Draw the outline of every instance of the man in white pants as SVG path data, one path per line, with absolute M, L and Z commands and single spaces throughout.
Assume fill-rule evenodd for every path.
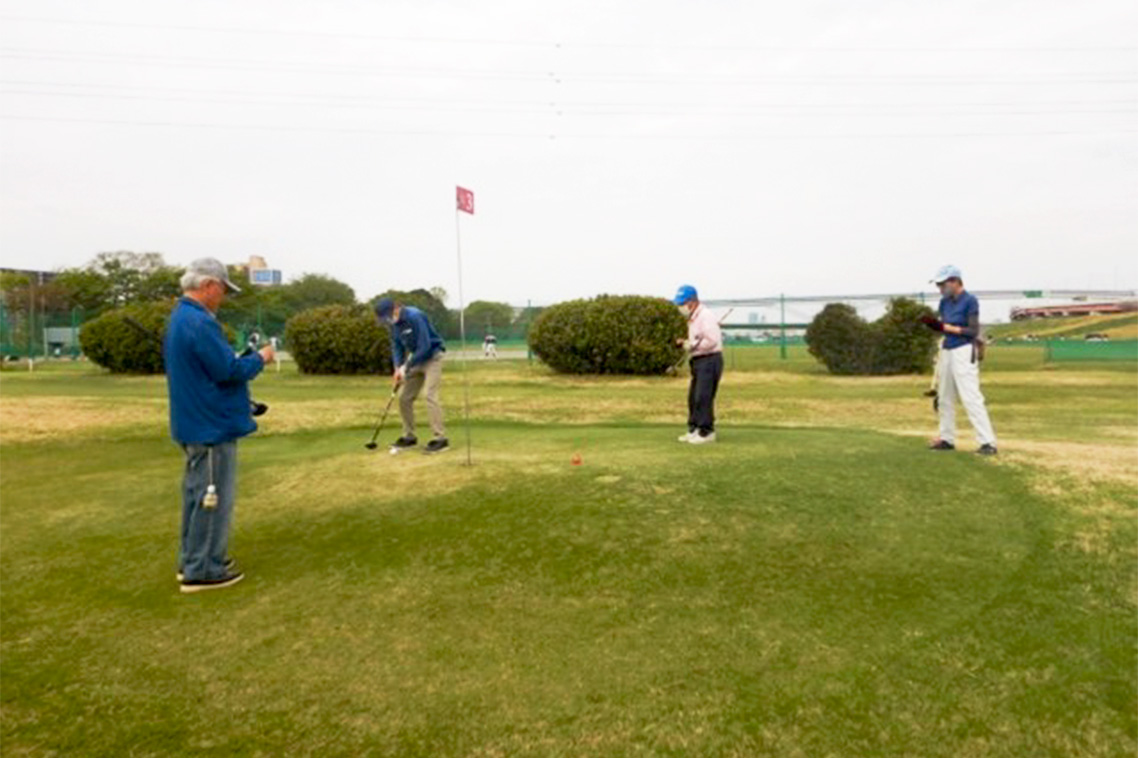
M 941 267 L 934 279 L 942 295 L 938 309 L 939 319 L 928 317 L 921 319 L 930 327 L 945 334 L 938 360 L 939 376 L 939 437 L 930 444 L 932 450 L 955 450 L 955 402 L 958 397 L 963 404 L 980 446 L 976 453 L 983 455 L 996 455 L 997 442 L 980 388 L 979 367 L 982 348 L 976 344 L 979 340 L 979 304 L 975 296 L 965 291 L 960 270 L 952 265 Z

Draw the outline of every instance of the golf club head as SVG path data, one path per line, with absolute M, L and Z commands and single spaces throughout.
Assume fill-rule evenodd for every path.
M 374 442 L 367 442 L 369 443 L 365 443 L 365 447 L 369 450 L 373 450 L 377 448 L 378 447 L 378 443 Z

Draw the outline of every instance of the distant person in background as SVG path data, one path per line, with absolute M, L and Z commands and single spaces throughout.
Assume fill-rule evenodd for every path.
M 681 443 L 704 444 L 716 441 L 714 405 L 718 387 L 723 371 L 722 334 L 718 321 L 708 308 L 700 303 L 696 289 L 690 285 L 681 285 L 673 300 L 688 320 L 688 339 L 678 341 L 690 354 L 691 377 L 688 396 L 688 432 L 678 438 Z
M 484 338 L 483 347 L 484 353 L 484 357 L 489 358 L 496 358 L 498 357 L 496 348 L 497 342 L 496 336 L 492 334 L 487 334 Z
M 444 452 L 450 448 L 445 433 L 443 410 L 439 398 L 445 344 L 423 312 L 419 309 L 396 302 L 389 298 L 381 298 L 375 306 L 377 317 L 390 329 L 392 354 L 394 365 L 393 382 L 403 386 L 400 396 L 400 410 L 403 426 L 403 434 L 391 447 L 397 451 L 415 447 L 419 443 L 415 433 L 414 402 L 425 386 L 428 416 L 433 436 L 423 452 L 430 453 Z
M 171 435 L 185 453 L 181 539 L 178 560 L 178 576 L 181 592 L 190 593 L 231 586 L 244 578 L 228 557 L 228 544 L 236 498 L 237 440 L 256 430 L 247 384 L 275 357 L 271 346 L 241 357 L 236 356 L 214 315 L 228 293 L 241 290 L 230 282 L 225 265 L 213 258 L 194 260 L 180 280 L 184 295 L 174 308 L 165 336 L 163 352 L 169 392 Z
M 938 307 L 939 319 L 928 316 L 921 318 L 927 326 L 944 334 L 937 366 L 939 385 L 937 389 L 939 420 L 939 436 L 930 443 L 930 449 L 942 451 L 954 450 L 956 442 L 955 403 L 958 396 L 963 405 L 979 442 L 977 453 L 984 455 L 997 455 L 997 442 L 980 387 L 979 370 L 984 348 L 980 340 L 979 304 L 976 297 L 964 290 L 961 270 L 949 264 L 941 268 L 932 280 L 943 295 Z

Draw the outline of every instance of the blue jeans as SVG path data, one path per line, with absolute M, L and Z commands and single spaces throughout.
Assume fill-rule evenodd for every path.
M 214 445 L 187 444 L 182 446 L 186 459 L 182 488 L 183 502 L 182 524 L 179 563 L 187 581 L 222 579 L 226 573 L 224 566 L 227 557 L 229 535 L 235 503 L 236 487 L 237 447 L 236 440 Z M 202 503 L 211 482 L 215 485 L 218 502 L 215 508 L 205 508 Z

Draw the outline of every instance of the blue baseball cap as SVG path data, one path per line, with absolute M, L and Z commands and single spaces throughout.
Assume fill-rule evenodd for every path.
M 375 311 L 378 317 L 382 319 L 388 319 L 393 315 L 394 307 L 394 301 L 390 298 L 384 298 L 379 299 L 375 306 Z
M 963 279 L 960 269 L 952 265 L 945 265 L 940 268 L 931 282 L 938 284 L 942 283 L 952 278 Z
M 674 305 L 682 305 L 692 300 L 698 299 L 698 293 L 694 286 L 685 284 L 679 287 L 673 300 Z

